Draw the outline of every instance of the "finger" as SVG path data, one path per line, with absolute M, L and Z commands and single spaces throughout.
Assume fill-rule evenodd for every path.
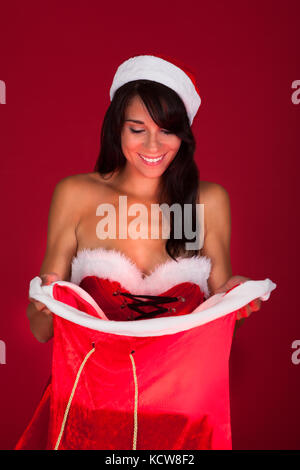
M 31 301 L 38 310 L 40 310 L 45 307 L 45 304 L 42 303 L 34 299 L 31 300 Z
M 233 276 L 227 280 L 224 284 L 214 291 L 214 293 L 220 293 L 225 292 L 227 293 L 235 287 L 242 284 L 247 281 L 251 279 L 249 278 L 244 276 L 236 275 L 237 276 Z
M 249 280 L 251 279 L 249 278 L 244 276 L 236 275 L 237 276 L 232 276 L 226 283 L 227 290 L 237 286 L 238 285 L 240 285 Z
M 249 317 L 251 313 L 256 311 L 260 310 L 262 301 L 261 300 L 260 298 L 257 298 L 253 300 L 248 304 L 242 308 L 238 310 L 237 319 Z
M 32 302 L 35 307 L 39 312 L 43 311 L 44 312 L 46 308 L 48 310 L 45 304 L 42 303 L 33 299 L 31 302 Z
M 239 320 L 243 318 L 246 318 L 248 316 L 247 309 L 244 307 L 240 308 L 237 312 L 237 320 Z
M 57 281 L 59 279 L 59 275 L 58 277 L 57 273 L 45 273 L 47 274 L 43 274 L 40 276 L 42 280 L 42 285 L 48 285 L 52 283 L 53 282 Z
M 237 319 L 246 318 L 250 316 L 251 312 L 251 309 L 248 303 L 247 305 L 246 305 L 240 309 L 238 311 L 237 315 Z
M 48 314 L 52 314 L 52 313 L 48 308 L 46 305 L 41 303 L 41 305 L 40 303 L 41 307 L 39 309 L 40 312 Z
M 249 303 L 251 304 L 249 304 L 252 311 L 256 311 L 260 310 L 261 306 L 261 300 L 259 299 L 254 299 L 254 300 Z
M 44 313 L 49 316 L 52 316 L 52 312 L 46 307 L 40 311 L 43 313 Z
M 38 306 L 37 309 L 38 311 L 43 312 L 48 308 L 43 304 L 42 304 Z
M 226 295 L 228 293 L 235 288 L 242 284 L 244 282 L 239 282 L 233 286 L 226 291 Z
M 226 290 L 225 285 L 223 285 L 218 288 L 214 290 L 214 294 L 226 292 Z
M 232 290 L 239 285 L 243 283 L 244 282 L 238 282 L 237 280 L 232 283 L 231 281 L 230 283 L 228 282 L 224 284 L 214 291 L 214 293 L 226 293 L 226 294 Z M 235 285 L 232 285 L 233 284 Z

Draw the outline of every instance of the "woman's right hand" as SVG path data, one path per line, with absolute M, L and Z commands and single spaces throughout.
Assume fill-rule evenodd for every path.
M 42 280 L 42 286 L 51 284 L 53 282 L 60 280 L 59 276 L 55 273 L 49 273 L 45 274 L 39 275 Z M 52 312 L 47 308 L 45 304 L 30 297 L 29 296 L 29 301 L 34 305 L 37 310 L 46 314 L 47 315 L 51 315 L 52 317 Z

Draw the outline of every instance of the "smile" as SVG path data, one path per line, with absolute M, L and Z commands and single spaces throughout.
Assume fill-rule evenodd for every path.
M 150 158 L 140 154 L 138 154 L 142 159 L 144 161 L 148 163 L 153 165 L 154 164 L 158 163 L 158 162 L 162 161 L 166 154 L 163 155 L 155 158 Z

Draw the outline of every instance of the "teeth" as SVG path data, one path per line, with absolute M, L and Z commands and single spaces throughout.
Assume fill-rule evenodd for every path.
M 156 162 L 162 159 L 164 155 L 155 159 L 150 159 L 140 154 L 141 157 L 148 162 Z

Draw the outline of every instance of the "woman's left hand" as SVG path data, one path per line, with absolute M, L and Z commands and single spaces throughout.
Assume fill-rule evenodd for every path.
M 239 320 L 243 318 L 247 318 L 254 311 L 258 311 L 261 307 L 261 302 L 262 302 L 260 298 L 256 298 L 242 308 L 238 310 L 237 316 L 236 319 Z M 223 285 L 216 289 L 214 293 L 218 293 L 227 292 L 233 288 L 234 287 L 247 281 L 252 279 L 242 276 L 240 276 L 236 275 L 238 276 L 233 276 L 226 281 Z

